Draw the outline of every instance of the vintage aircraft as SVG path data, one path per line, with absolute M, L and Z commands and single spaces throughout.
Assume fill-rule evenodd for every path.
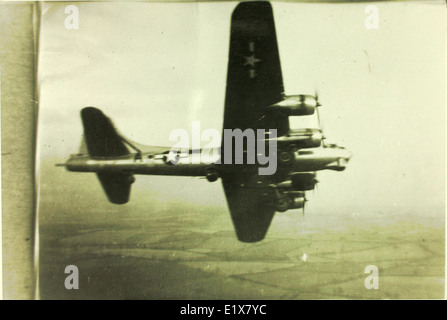
M 317 96 L 305 95 L 285 95 L 284 90 L 272 8 L 269 2 L 242 2 L 235 9 L 232 16 L 223 130 L 264 130 L 265 134 L 255 139 L 265 144 L 264 153 L 271 152 L 278 161 L 274 173 L 261 175 L 258 169 L 264 165 L 260 163 L 224 163 L 220 162 L 189 161 L 192 156 L 205 150 L 190 150 L 186 152 L 166 147 L 143 147 L 123 137 L 114 127 L 111 121 L 99 110 L 93 107 L 84 108 L 81 113 L 84 130 L 85 147 L 77 154 L 71 156 L 63 166 L 71 171 L 96 173 L 110 202 L 117 204 L 123 204 L 129 201 L 131 184 L 135 181 L 134 174 L 189 176 L 205 177 L 211 182 L 221 178 L 238 240 L 245 242 L 256 242 L 264 239 L 275 212 L 283 212 L 290 209 L 305 208 L 305 191 L 314 189 L 317 182 L 315 171 L 328 169 L 342 171 L 349 160 L 351 154 L 343 148 L 324 144 L 321 129 L 306 129 L 292 130 L 289 125 L 289 116 L 313 115 L 320 105 Z M 228 148 L 223 141 L 218 153 L 220 159 L 231 153 L 231 160 L 235 157 L 234 147 Z M 248 152 L 248 138 L 243 146 L 243 155 Z M 270 135 L 271 131 L 276 131 L 276 135 Z

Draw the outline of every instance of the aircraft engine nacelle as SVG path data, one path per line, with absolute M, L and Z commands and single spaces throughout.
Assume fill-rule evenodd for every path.
M 317 182 L 315 173 L 310 172 L 294 173 L 289 180 L 284 181 L 277 184 L 277 187 L 283 190 L 289 191 L 294 193 L 297 192 L 296 196 L 303 196 L 301 191 L 313 190 Z
M 314 189 L 317 182 L 315 173 L 309 172 L 311 173 L 294 173 L 291 177 L 291 184 L 293 189 L 301 191 L 312 190 Z
M 277 138 L 277 141 L 280 148 L 287 147 L 291 147 L 296 150 L 306 148 L 313 148 L 320 147 L 323 139 L 325 138 L 319 129 L 299 129 L 297 130 L 292 130 L 286 135 Z
M 303 208 L 305 204 L 306 200 L 304 197 L 294 197 L 292 201 L 291 201 L 289 205 L 289 209 L 296 209 Z
M 286 189 L 279 191 L 275 210 L 279 212 L 284 212 L 288 210 L 293 209 L 303 208 L 305 205 L 306 200 L 304 192 L 298 191 L 289 191 Z M 279 184 L 278 187 L 280 187 Z
M 270 110 L 279 112 L 285 116 L 296 116 L 311 115 L 315 113 L 315 108 L 319 106 L 317 99 L 313 96 L 309 95 L 290 95 L 292 96 L 287 96 L 281 101 L 270 106 L 269 108 Z
M 323 139 L 324 138 L 321 132 L 314 132 L 309 139 L 308 144 L 308 148 L 320 147 Z

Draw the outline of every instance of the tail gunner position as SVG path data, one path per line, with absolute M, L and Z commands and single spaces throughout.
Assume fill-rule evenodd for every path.
M 289 117 L 311 115 L 318 111 L 319 104 L 317 96 L 303 95 L 285 95 L 272 9 L 269 2 L 243 2 L 236 7 L 232 15 L 230 45 L 223 129 L 228 131 L 257 132 L 261 130 L 266 134 L 256 137 L 256 143 L 264 144 L 264 155 L 274 156 L 275 170 L 270 174 L 260 174 L 259 169 L 266 166 L 259 163 L 242 163 L 222 161 L 230 153 L 229 159 L 235 160 L 236 148 L 222 140 L 222 147 L 211 152 L 207 150 L 178 150 L 168 147 L 144 147 L 126 139 L 116 131 L 111 121 L 98 109 L 91 107 L 84 108 L 81 113 L 84 130 L 84 145 L 79 153 L 70 157 L 64 165 L 69 171 L 96 173 L 110 202 L 123 205 L 129 201 L 131 186 L 137 174 L 205 177 L 211 182 L 221 179 L 237 237 L 242 242 L 255 242 L 264 239 L 275 212 L 283 212 L 290 209 L 305 209 L 305 191 L 315 189 L 317 170 L 344 170 L 351 154 L 342 147 L 324 144 L 321 129 L 306 129 L 292 130 L 289 125 Z M 241 147 L 243 156 L 250 151 L 248 138 Z M 214 159 L 202 160 L 207 157 L 193 158 L 206 153 L 215 155 Z M 274 130 L 276 134 L 270 135 Z

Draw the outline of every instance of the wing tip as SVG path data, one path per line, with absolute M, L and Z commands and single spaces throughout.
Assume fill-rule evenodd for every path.
M 244 17 L 249 17 L 253 15 L 256 16 L 258 10 L 252 10 L 256 7 L 256 9 L 262 9 L 267 10 L 272 13 L 272 6 L 270 2 L 268 1 L 261 1 L 257 0 L 259 1 L 245 1 L 241 2 L 237 5 L 233 11 L 232 15 L 233 19 L 239 15 L 243 14 Z
M 237 237 L 240 242 L 247 243 L 256 243 L 261 241 L 265 239 L 265 235 L 264 235 L 261 237 L 248 237 L 245 235 L 237 235 Z

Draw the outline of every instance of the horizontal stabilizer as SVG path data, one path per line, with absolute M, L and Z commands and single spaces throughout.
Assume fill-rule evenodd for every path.
M 110 202 L 117 204 L 123 204 L 129 202 L 131 186 L 134 181 L 133 175 L 128 173 L 112 172 L 98 172 L 97 175 L 106 194 Z

